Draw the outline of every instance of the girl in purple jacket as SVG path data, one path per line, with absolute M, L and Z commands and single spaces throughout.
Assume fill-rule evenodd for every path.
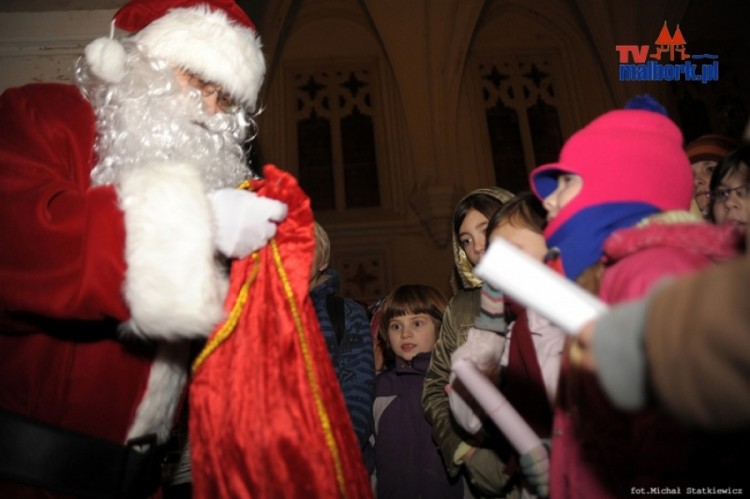
M 405 285 L 397 288 L 386 297 L 381 308 L 382 314 L 378 334 L 386 346 L 385 354 L 387 370 L 376 378 L 376 396 L 373 410 L 375 425 L 374 438 L 376 478 L 376 495 L 378 499 L 392 499 L 397 498 L 456 499 L 464 497 L 462 478 L 450 479 L 445 469 L 437 447 L 432 438 L 432 428 L 425 418 L 421 400 L 424 378 L 440 328 L 446 300 L 436 288 L 424 285 Z

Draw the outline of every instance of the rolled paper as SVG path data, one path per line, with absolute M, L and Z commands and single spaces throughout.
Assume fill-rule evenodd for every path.
M 478 265 L 474 268 L 473 273 L 494 287 L 502 291 L 526 307 L 534 310 L 570 334 L 575 335 L 588 322 L 607 310 L 607 306 L 596 297 L 579 286 L 523 252 L 501 238 L 494 238 Z
M 474 363 L 468 359 L 457 359 L 452 366 L 452 370 L 496 425 L 503 433 L 516 450 L 521 455 L 542 444 L 540 439 L 510 403 L 494 385 L 479 371 Z

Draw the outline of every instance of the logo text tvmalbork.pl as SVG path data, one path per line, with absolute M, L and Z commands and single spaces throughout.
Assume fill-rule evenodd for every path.
M 619 55 L 619 76 L 621 81 L 699 81 L 704 84 L 710 81 L 718 81 L 719 75 L 719 67 L 718 56 L 710 54 L 690 55 L 686 49 L 686 41 L 678 25 L 674 34 L 670 34 L 666 20 L 661 31 L 655 42 L 653 48 L 648 45 L 617 45 L 615 48 Z M 698 60 L 709 60 L 710 62 L 700 64 L 692 62 Z

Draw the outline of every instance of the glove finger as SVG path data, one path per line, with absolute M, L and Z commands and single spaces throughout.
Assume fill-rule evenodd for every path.
M 287 208 L 286 204 L 274 199 L 257 196 L 255 199 L 251 209 L 254 215 L 258 216 L 278 222 L 282 221 L 287 216 Z
M 255 251 L 260 249 L 265 246 L 268 242 L 276 234 L 277 228 L 277 224 L 266 221 L 249 228 L 250 230 L 244 234 L 242 238 L 236 244 L 236 249 L 232 252 L 232 256 L 243 258 Z
M 260 225 L 259 230 L 259 235 L 263 240 L 261 245 L 265 245 L 270 239 L 274 237 L 277 231 L 277 226 L 274 222 L 265 221 Z
M 275 208 L 269 216 L 269 219 L 275 222 L 281 222 L 286 218 L 288 210 L 287 205 L 281 202 L 276 201 Z

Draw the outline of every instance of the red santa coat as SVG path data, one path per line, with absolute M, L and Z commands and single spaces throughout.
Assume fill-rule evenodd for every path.
M 186 376 L 187 339 L 206 336 L 223 316 L 222 306 L 227 281 L 214 259 L 209 205 L 196 165 L 155 163 L 126 176 L 118 186 L 90 186 L 90 173 L 96 161 L 94 151 L 96 133 L 93 111 L 74 86 L 48 84 L 9 89 L 0 98 L 0 235 L 0 318 L 0 408 L 121 444 L 130 438 L 156 432 L 162 442 L 166 439 Z M 118 326 L 125 322 L 132 333 L 118 332 Z

